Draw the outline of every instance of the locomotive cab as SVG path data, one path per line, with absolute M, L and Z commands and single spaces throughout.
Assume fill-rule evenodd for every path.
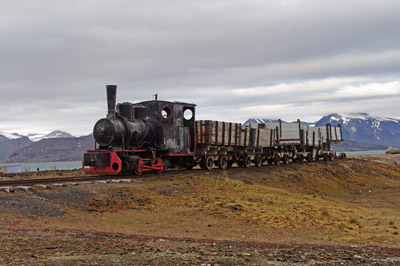
M 195 105 L 187 103 L 153 100 L 138 103 L 131 106 L 135 109 L 139 107 L 146 120 L 157 121 L 156 133 L 155 140 L 155 147 L 171 154 L 184 154 L 193 153 L 195 150 Z

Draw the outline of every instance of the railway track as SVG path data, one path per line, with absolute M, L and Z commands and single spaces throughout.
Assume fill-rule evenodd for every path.
M 8 180 L 0 181 L 0 187 L 4 187 L 9 186 L 13 187 L 20 186 L 26 186 L 42 184 L 64 183 L 69 182 L 78 182 L 93 181 L 104 180 L 115 179 L 115 180 L 128 178 L 131 176 L 118 176 L 114 177 L 106 176 L 78 176 L 76 177 L 72 177 L 52 178 L 30 179 Z
M 97 175 L 93 176 L 83 175 L 82 176 L 66 177 L 41 178 L 35 179 L 28 179 L 8 180 L 4 180 L 0 181 L 0 190 L 1 190 L 7 187 L 14 188 L 12 187 L 30 186 L 50 184 L 74 183 L 85 182 L 90 182 L 106 180 L 121 180 L 126 179 L 124 180 L 130 179 L 129 180 L 137 178 L 141 178 L 143 176 L 133 175 L 119 175 L 115 176 L 105 175 Z M 186 170 L 170 170 L 163 173 L 163 177 L 168 176 L 168 174 L 172 174 L 177 171 L 188 171 Z M 158 177 L 159 173 L 148 173 L 145 178 L 149 178 L 155 175 Z M 193 169 L 189 171 L 207 171 L 202 169 Z

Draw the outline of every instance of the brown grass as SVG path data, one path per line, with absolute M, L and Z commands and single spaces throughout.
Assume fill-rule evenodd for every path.
M 222 171 L 216 169 L 211 172 L 200 170 L 184 172 L 172 172 L 161 175 L 145 175 L 129 184 L 104 184 L 84 185 L 80 187 L 89 190 L 95 195 L 78 207 L 70 207 L 62 206 L 65 216 L 61 217 L 32 217 L 14 218 L 27 225 L 43 227 L 85 229 L 149 235 L 272 242 L 322 243 L 393 246 L 400 247 L 400 240 L 396 225 L 400 224 L 400 168 L 368 160 L 352 159 L 330 163 L 294 164 L 286 166 L 267 166 L 260 169 L 254 168 L 247 170 L 238 168 Z

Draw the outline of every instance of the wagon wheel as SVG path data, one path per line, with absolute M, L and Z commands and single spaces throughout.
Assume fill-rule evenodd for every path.
M 211 170 L 212 170 L 214 162 L 213 161 L 213 160 L 212 156 L 207 156 L 209 157 L 206 157 L 204 161 L 205 167 L 205 169 L 210 171 Z
M 247 155 L 244 160 L 244 166 L 245 168 L 249 168 L 251 165 L 251 157 L 248 155 Z
M 279 154 L 276 153 L 274 157 L 274 162 L 276 165 L 280 165 L 281 159 L 279 155 Z
M 263 163 L 263 159 L 262 156 L 258 155 L 257 155 L 254 160 L 255 164 L 257 167 L 261 167 Z
M 220 156 L 218 159 L 218 165 L 220 169 L 225 170 L 228 168 L 228 161 L 226 156 Z
M 285 165 L 289 164 L 290 159 L 288 154 L 284 154 L 282 159 L 284 164 L 287 164 Z
M 306 158 L 308 162 L 312 162 L 313 161 L 313 157 L 311 153 L 308 153 Z
M 302 154 L 298 154 L 297 156 L 297 160 L 299 163 L 303 163 L 304 159 L 304 156 Z

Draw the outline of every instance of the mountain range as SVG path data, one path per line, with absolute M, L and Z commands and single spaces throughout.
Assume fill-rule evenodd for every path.
M 63 131 L 56 130 L 47 134 L 35 134 L 21 135 L 17 133 L 10 133 L 0 132 L 0 161 L 7 163 L 32 162 L 61 161 L 76 161 L 82 159 L 84 151 L 90 149 L 94 149 L 94 140 L 92 135 L 80 137 L 75 137 L 68 133 Z
M 396 147 L 400 147 L 400 120 L 392 118 L 376 116 L 372 116 L 366 113 L 358 113 L 342 114 L 334 113 L 323 117 L 319 120 L 313 123 L 305 122 L 301 121 L 302 124 L 319 126 L 323 126 L 329 123 L 335 126 L 341 123 L 344 142 L 333 146 L 333 148 L 339 151 L 375 150 L 382 150 L 386 149 L 390 146 Z M 277 120 L 254 118 L 252 118 L 247 120 L 244 124 L 255 123 L 265 123 L 276 122 Z
M 360 142 L 382 145 L 387 147 L 390 146 L 400 147 L 400 120 L 386 117 L 372 116 L 366 113 L 340 114 L 335 113 L 324 117 L 315 123 L 317 126 L 324 125 L 329 122 L 333 125 L 341 124 L 343 137 L 346 140 L 350 140 Z
M 60 161 L 78 161 L 83 158 L 83 154 L 86 150 L 93 149 L 95 141 L 92 135 L 80 137 L 75 137 L 68 133 L 56 130 L 48 134 L 34 134 L 22 135 L 15 133 L 4 133 L 0 132 L 0 161 L 8 163 L 33 162 Z M 391 118 L 374 116 L 364 113 L 340 114 L 334 113 L 323 117 L 314 123 L 310 123 L 302 121 L 303 124 L 319 126 L 323 126 L 327 123 L 334 125 L 341 124 L 343 137 L 345 141 L 340 144 L 335 145 L 333 148 L 339 151 L 372 150 L 380 150 L 386 149 L 390 146 L 396 147 L 400 147 L 400 120 Z M 243 124 L 256 123 L 266 123 L 277 122 L 277 120 L 270 119 L 250 118 Z

